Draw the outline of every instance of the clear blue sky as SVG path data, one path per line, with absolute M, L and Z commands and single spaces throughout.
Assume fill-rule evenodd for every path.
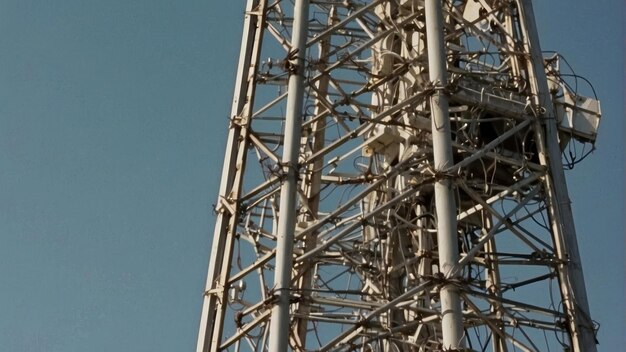
M 207 0 L 64 0 L 60 1 L 0 0 L 0 350 L 17 352 L 128 351 L 188 351 L 194 349 L 212 230 L 212 204 L 216 198 L 241 29 L 244 0 L 211 1 Z M 622 0 L 570 1 L 538 1 L 536 8 L 543 49 L 561 51 L 579 74 L 591 79 L 601 100 L 604 115 L 595 154 L 567 173 L 594 320 L 601 322 L 600 351 L 623 351 L 624 333 L 624 42 L 622 23 L 625 13 Z

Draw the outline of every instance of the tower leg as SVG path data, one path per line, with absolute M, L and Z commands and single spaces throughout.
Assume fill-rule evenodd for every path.
M 566 308 L 567 322 L 574 351 L 595 352 L 597 349 L 593 322 L 590 317 L 587 297 L 571 207 L 561 157 L 556 120 L 556 114 L 549 89 L 531 0 L 520 0 L 520 16 L 524 25 L 527 50 L 530 54 L 529 69 L 532 90 L 535 96 L 534 106 L 539 118 L 535 123 L 537 134 L 536 140 L 541 164 L 547 167 L 550 171 L 544 182 L 547 192 L 548 211 L 554 238 L 555 247 L 559 260 L 558 273 L 563 303 Z

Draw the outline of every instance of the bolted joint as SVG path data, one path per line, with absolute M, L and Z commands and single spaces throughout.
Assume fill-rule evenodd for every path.
M 457 179 L 461 178 L 459 174 L 457 172 L 453 172 L 446 170 L 434 170 L 433 172 L 433 176 L 435 181 L 450 180 L 454 182 Z
M 299 49 L 296 48 L 289 52 L 287 56 L 283 61 L 283 66 L 286 72 L 287 71 L 290 75 L 294 75 L 297 74 L 301 71 L 301 67 L 298 65 L 297 60 L 298 62 L 298 57 Z

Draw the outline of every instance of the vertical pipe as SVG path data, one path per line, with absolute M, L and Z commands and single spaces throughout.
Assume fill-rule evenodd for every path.
M 305 349 L 308 330 L 308 319 L 301 317 L 308 317 L 311 311 L 309 302 L 313 285 L 315 268 L 313 259 L 308 259 L 301 264 L 300 268 L 303 272 L 298 287 L 301 292 L 301 299 L 297 308 L 298 316 L 295 326 L 298 347 Z M 322 188 L 322 172 L 324 161 L 322 156 L 309 165 L 303 177 L 301 189 L 305 195 L 309 214 L 301 214 L 299 221 L 305 222 L 317 219 L 320 205 L 320 192 Z M 310 137 L 303 136 L 302 143 L 306 143 L 310 139 L 311 147 L 310 153 L 314 154 L 323 149 L 325 141 L 326 117 L 323 117 L 311 124 Z M 317 116 L 327 110 L 324 103 L 327 98 L 329 83 L 329 76 L 324 75 L 316 83 L 317 94 L 313 116 Z M 326 69 L 330 50 L 331 37 L 320 40 L 319 45 L 319 59 L 317 71 L 321 72 Z M 315 247 L 317 243 L 317 231 L 313 231 L 303 238 L 305 253 Z M 328 13 L 327 25 L 331 27 L 337 22 L 336 9 L 333 4 Z
M 486 281 L 486 287 L 489 295 L 494 298 L 491 302 L 490 312 L 495 315 L 497 320 L 497 327 L 501 333 L 506 332 L 502 323 L 504 309 L 501 300 L 502 296 L 500 271 L 498 261 L 496 243 L 495 239 L 491 238 L 485 245 L 485 250 Z M 506 342 L 496 330 L 492 330 L 491 334 L 493 339 L 492 348 L 493 352 L 508 352 Z M 491 213 L 486 210 L 482 210 L 482 222 L 485 233 L 490 233 L 493 229 L 493 221 Z
M 297 183 L 298 173 L 298 154 L 301 135 L 301 129 L 305 74 L 304 63 L 308 25 L 308 14 L 309 4 L 308 0 L 296 0 L 294 7 L 294 16 L 292 38 L 292 48 L 290 54 L 290 75 L 288 83 L 288 94 L 282 162 L 284 179 L 281 186 L 280 199 L 280 214 L 277 231 L 276 267 L 275 269 L 274 288 L 277 301 L 272 310 L 270 329 L 269 351 L 276 352 L 287 352 L 290 330 L 290 320 L 289 311 L 293 246 L 295 228 Z
M 442 4 L 441 0 L 425 0 L 425 7 L 429 72 L 429 78 L 436 88 L 430 102 L 434 161 L 435 170 L 440 171 L 445 170 L 453 165 L 451 136 L 448 106 L 448 100 L 443 90 L 447 83 L 446 63 L 444 42 Z M 453 183 L 449 177 L 441 175 L 435 183 L 435 201 L 437 217 L 437 231 L 438 251 L 440 271 L 449 279 L 456 279 L 458 274 L 447 277 L 459 259 L 455 201 Z M 457 287 L 452 284 L 448 283 L 443 285 L 440 292 L 442 323 L 443 349 L 455 350 L 463 348 L 464 342 L 461 303 Z

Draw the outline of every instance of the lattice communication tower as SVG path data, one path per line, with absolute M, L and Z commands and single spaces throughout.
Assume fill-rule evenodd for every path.
M 595 142 L 600 116 L 599 101 L 581 95 L 582 80 L 564 69 L 566 62 L 559 54 L 541 53 L 531 0 L 248 0 L 221 184 L 197 351 L 596 351 L 595 325 L 590 316 L 564 172 L 585 156 Z

